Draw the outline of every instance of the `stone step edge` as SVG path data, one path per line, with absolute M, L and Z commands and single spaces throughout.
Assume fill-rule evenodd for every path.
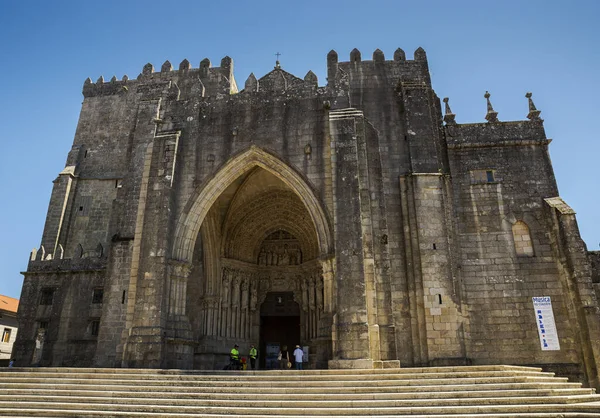
M 235 374 L 283 374 L 294 373 L 327 375 L 338 374 L 342 375 L 349 374 L 366 374 L 413 373 L 425 372 L 466 371 L 472 370 L 479 371 L 520 370 L 539 371 L 540 373 L 543 369 L 539 367 L 508 365 L 477 365 L 475 366 L 446 366 L 424 367 L 391 368 L 381 369 L 323 369 L 317 370 L 313 369 L 300 371 L 292 370 L 263 370 L 249 371 L 199 370 L 175 369 L 145 369 L 123 368 L 80 368 L 58 367 L 24 367 L 0 368 L 0 373 L 30 371 L 36 372 L 43 371 L 80 372 L 93 372 L 98 371 L 104 373 L 139 373 L 144 374 L 148 373 L 163 374 L 179 374 L 183 375 L 190 374 L 206 375 Z
M 444 373 L 434 372 L 430 373 L 366 375 L 357 374 L 353 375 L 303 375 L 299 374 L 261 375 L 248 374 L 220 375 L 169 375 L 148 373 L 142 374 L 112 373 L 84 373 L 36 372 L 23 372 L 10 375 L 4 375 L 4 380 L 13 380 L 29 378 L 56 378 L 79 379 L 104 379 L 134 380 L 195 381 L 209 380 L 214 381 L 249 380 L 257 382 L 268 381 L 300 381 L 304 382 L 317 381 L 340 381 L 355 380 L 359 381 L 396 380 L 416 380 L 437 378 L 444 379 L 487 377 L 518 377 L 527 376 L 554 377 L 556 373 L 550 372 L 524 371 L 483 371 L 479 372 L 450 372 Z
M 581 383 L 573 382 L 527 382 L 513 383 L 489 383 L 474 385 L 437 385 L 421 386 L 417 385 L 361 387 L 346 386 L 333 388 L 340 394 L 375 393 L 407 393 L 424 392 L 428 390 L 438 392 L 442 389 L 447 392 L 464 390 L 468 391 L 473 388 L 480 389 L 497 390 L 501 391 L 510 388 L 515 390 L 535 388 L 552 389 L 583 389 Z M 124 389 L 134 392 L 144 391 L 148 392 L 169 394 L 174 392 L 203 393 L 232 393 L 232 388 L 223 388 L 222 386 L 202 387 L 186 385 L 160 386 L 141 385 L 133 386 L 106 385 L 104 390 L 120 391 Z M 66 385 L 50 383 L 43 383 L 39 384 L 18 384 L 0 385 L 0 389 L 7 390 L 55 390 L 59 387 L 63 390 L 78 390 L 82 388 L 95 388 L 99 385 Z M 307 394 L 323 393 L 323 387 L 295 388 L 269 387 L 271 388 L 259 388 L 262 393 L 272 393 L 276 391 L 285 394 L 301 392 Z
M 559 404 L 515 405 L 495 405 L 461 406 L 407 407 L 397 407 L 365 408 L 360 407 L 352 408 L 277 408 L 251 407 L 239 408 L 238 415 L 242 415 L 249 412 L 255 415 L 271 416 L 276 415 L 305 415 L 309 414 L 318 415 L 342 416 L 351 415 L 377 416 L 389 414 L 396 415 L 400 412 L 431 414 L 458 413 L 466 414 L 470 413 L 501 412 L 507 413 L 536 412 L 558 412 L 562 411 L 577 412 L 593 412 L 600 413 L 600 401 L 595 403 Z M 212 414 L 226 416 L 234 412 L 232 407 L 172 407 L 166 406 L 159 408 L 152 406 L 141 407 L 137 405 L 132 412 L 154 412 L 158 410 L 165 415 L 170 412 Z M 71 412 L 76 407 L 80 407 L 79 411 L 90 410 L 89 405 L 71 404 L 65 404 Z M 34 406 L 30 403 L 26 403 L 16 410 L 25 410 L 29 408 L 44 411 L 43 406 Z M 95 404 L 92 406 L 102 406 L 101 411 L 107 411 L 112 404 Z M 128 406 L 119 404 L 117 410 L 123 412 Z M 8 405 L 8 409 L 13 410 L 14 402 Z M 0 402 L 0 412 L 5 410 Z
M 129 385 L 151 383 L 155 386 L 167 386 L 179 383 L 199 387 L 213 387 L 217 386 L 230 387 L 238 387 L 253 384 L 257 387 L 285 387 L 284 383 L 291 384 L 302 383 L 302 387 L 316 387 L 351 386 L 358 385 L 374 387 L 383 386 L 409 386 L 420 385 L 425 386 L 432 385 L 475 384 L 501 382 L 567 382 L 568 378 L 564 377 L 544 376 L 501 376 L 499 377 L 470 377 L 447 379 L 442 378 L 420 379 L 359 380 L 315 380 L 307 381 L 302 379 L 298 380 L 276 381 L 272 380 L 264 381 L 257 381 L 250 379 L 241 379 L 217 381 L 209 380 L 167 380 L 127 379 L 123 380 L 98 378 L 93 379 L 79 378 L 60 379 L 61 384 L 84 384 Z M 4 379 L 3 384 L 31 383 L 31 384 L 48 382 L 48 379 L 40 377 L 21 377 L 23 378 Z
M 79 397 L 108 398 L 115 397 L 124 397 L 136 399 L 145 399 L 149 398 L 156 399 L 205 399 L 226 400 L 236 397 L 240 399 L 257 399 L 261 396 L 273 398 L 284 398 L 288 400 L 334 400 L 364 400 L 409 399 L 414 396 L 425 399 L 468 398 L 477 398 L 496 397 L 500 398 L 515 397 L 581 395 L 594 395 L 596 390 L 588 388 L 552 388 L 487 390 L 467 391 L 463 390 L 422 392 L 424 391 L 406 392 L 340 393 L 300 393 L 261 392 L 252 391 L 252 393 L 214 392 L 162 392 L 98 390 L 58 390 L 54 388 L 36 389 L 35 395 L 31 395 L 32 388 L 6 389 L 0 394 L 0 399 L 17 396 L 40 396 L 67 397 L 71 399 Z
M 84 416 L 101 417 L 152 417 L 175 418 L 198 418 L 198 414 L 184 414 L 176 413 L 170 414 L 146 412 L 141 413 L 133 412 L 109 411 L 86 411 L 38 410 L 32 409 L 24 411 L 18 409 L 8 410 L 0 410 L 0 415 L 9 418 L 21 418 L 25 416 L 30 416 L 38 418 L 44 418 L 67 417 L 71 416 L 80 417 Z M 377 418 L 395 418 L 399 417 L 422 418 L 598 418 L 598 414 L 594 413 L 578 412 L 560 412 L 554 413 L 550 412 L 536 413 L 511 413 L 453 414 L 415 415 L 409 412 L 408 414 L 396 415 L 377 415 Z M 310 418 L 323 417 L 322 415 L 270 415 L 269 418 Z M 264 418 L 264 415 L 235 415 L 229 414 L 226 418 Z M 224 414 L 203 414 L 202 417 L 207 418 L 223 418 Z M 345 415 L 344 418 L 364 418 L 364 415 Z M 19 415 L 4 415 L 3 412 L 12 413 L 19 413 Z M 47 415 L 39 415 L 44 412 Z M 22 415 L 26 412 L 29 415 Z
M 517 405 L 526 406 L 552 404 L 577 404 L 595 402 L 600 402 L 600 395 L 581 394 L 583 395 L 567 395 L 515 397 L 452 398 L 426 399 L 396 399 L 344 400 L 256 400 L 252 401 L 231 399 L 218 400 L 208 399 L 190 399 L 154 398 L 150 403 L 146 398 L 98 397 L 77 397 L 66 400 L 62 397 L 35 395 L 24 396 L 19 399 L 20 404 L 44 405 L 59 404 L 64 406 L 85 405 L 90 409 L 94 405 L 105 407 L 111 405 L 118 405 L 130 408 L 136 407 L 171 408 L 200 407 L 228 407 L 232 409 L 257 408 L 285 408 L 328 409 L 349 407 L 354 408 L 430 407 L 475 406 L 502 406 Z M 14 402 L 14 399 L 0 400 L 0 404 Z

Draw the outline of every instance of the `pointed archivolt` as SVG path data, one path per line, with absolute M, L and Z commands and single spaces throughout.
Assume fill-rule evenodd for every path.
M 333 240 L 330 225 L 322 206 L 315 193 L 300 174 L 291 167 L 273 155 L 253 145 L 246 151 L 232 158 L 207 182 L 199 187 L 189 201 L 177 224 L 172 255 L 174 259 L 191 262 L 196 241 L 202 224 L 206 215 L 214 203 L 230 184 L 243 174 L 256 167 L 260 167 L 270 172 L 288 185 L 299 197 L 309 212 L 316 231 L 321 257 L 330 254 L 333 250 Z

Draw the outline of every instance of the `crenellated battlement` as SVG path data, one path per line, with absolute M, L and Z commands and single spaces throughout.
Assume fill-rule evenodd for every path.
M 385 60 L 385 54 L 380 49 L 376 49 L 372 54 L 372 60 L 363 60 L 361 52 L 356 48 L 351 51 L 349 55 L 349 61 L 340 61 L 338 54 L 335 50 L 331 50 L 328 54 L 327 58 L 328 78 L 328 85 L 335 85 L 343 79 L 344 75 L 348 74 L 351 79 L 359 77 L 363 79 L 385 75 L 390 81 L 395 83 L 398 79 L 414 82 L 423 82 L 430 87 L 430 80 L 426 53 L 423 48 L 419 47 L 414 53 L 413 60 L 407 60 L 405 51 L 400 48 L 396 49 L 391 60 Z
M 176 71 L 168 59 L 162 65 L 160 71 L 155 71 L 153 64 L 147 63 L 142 69 L 136 80 L 132 80 L 126 75 L 119 81 L 115 75 L 109 81 L 105 81 L 103 76 L 99 77 L 95 83 L 89 77 L 85 81 L 83 87 L 83 97 L 90 97 L 123 94 L 137 91 L 138 86 L 142 84 L 159 84 L 167 82 L 178 84 L 194 83 L 200 85 L 199 92 L 202 96 L 223 93 L 233 94 L 239 92 L 233 74 L 233 60 L 227 56 L 222 59 L 220 67 L 212 67 L 211 62 L 208 58 L 202 60 L 198 68 L 193 68 L 188 60 L 184 59 Z
M 119 80 L 115 75 L 107 82 L 102 75 L 94 83 L 90 77 L 85 80 L 83 87 L 83 96 L 88 97 L 126 94 L 137 91 L 137 87 L 141 84 L 149 84 L 170 81 L 177 84 L 186 83 L 199 84 L 198 92 L 202 96 L 210 96 L 220 93 L 234 94 L 239 92 L 233 73 L 233 60 L 226 55 L 221 61 L 219 67 L 212 67 L 211 62 L 208 58 L 203 59 L 197 68 L 193 67 L 188 59 L 183 59 L 176 70 L 168 59 L 163 63 L 159 71 L 155 71 L 153 64 L 147 63 L 143 68 L 137 79 L 131 80 L 126 74 Z M 392 60 L 386 60 L 384 52 L 377 48 L 372 55 L 372 60 L 363 60 L 361 52 L 355 48 L 350 52 L 349 61 L 339 61 L 337 52 L 333 50 L 327 55 L 328 85 L 335 85 L 335 81 L 344 77 L 337 72 L 347 73 L 359 70 L 369 76 L 369 70 L 373 70 L 372 76 L 377 75 L 383 69 L 392 76 L 401 76 L 406 79 L 422 79 L 429 80 L 426 52 L 420 47 L 414 53 L 414 60 L 407 60 L 405 52 L 400 47 L 394 52 Z M 271 91 L 271 84 L 281 84 L 285 87 L 297 87 L 303 80 L 281 70 L 278 62 L 274 71 L 257 80 L 254 74 L 250 74 L 245 84 L 245 90 L 250 92 L 265 91 Z M 304 83 L 312 87 L 318 87 L 318 78 L 312 71 L 308 71 L 304 79 Z
M 102 246 L 99 242 L 95 249 L 85 250 L 80 243 L 71 258 L 65 257 L 63 246 L 59 244 L 54 255 L 46 252 L 43 245 L 38 249 L 34 248 L 31 252 L 27 271 L 28 273 L 37 272 L 54 272 L 63 271 L 67 272 L 97 270 L 106 269 L 107 257 Z

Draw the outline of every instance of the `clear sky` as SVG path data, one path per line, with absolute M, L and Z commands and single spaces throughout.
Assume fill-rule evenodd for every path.
M 82 85 L 86 78 L 136 77 L 148 61 L 158 69 L 167 58 L 176 67 L 186 57 L 196 69 L 203 58 L 208 57 L 216 67 L 226 54 L 234 59 L 236 81 L 241 87 L 252 71 L 258 78 L 272 70 L 277 51 L 284 69 L 302 78 L 311 69 L 325 85 L 326 55 L 333 48 L 345 62 L 355 46 L 367 60 L 378 47 L 391 59 L 396 48 L 402 47 L 410 60 L 416 47 L 422 46 L 427 52 L 434 88 L 440 98 L 448 96 L 458 123 L 483 122 L 486 111 L 484 93 L 488 89 L 500 120 L 522 120 L 527 114 L 526 91 L 531 91 L 552 142 L 550 151 L 561 196 L 576 210 L 581 233 L 591 251 L 600 248 L 600 225 L 596 216 L 600 193 L 595 167 L 600 164 L 600 139 L 596 123 L 600 118 L 600 84 L 597 77 L 600 66 L 600 1 L 410 1 L 393 0 L 385 1 L 235 1 L 54 1 L 4 0 L 0 2 L 0 81 L 0 110 L 5 121 L 1 133 L 0 172 L 3 183 L 0 210 L 0 294 L 19 298 L 22 281 L 21 271 L 26 270 L 29 251 L 39 246 L 53 181 L 64 166 L 73 138 L 80 110 Z

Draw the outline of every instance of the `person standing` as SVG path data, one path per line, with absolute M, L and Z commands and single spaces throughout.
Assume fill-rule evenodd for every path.
M 304 352 L 303 354 L 303 351 L 298 344 L 296 347 L 293 353 L 295 360 L 296 368 L 297 370 L 301 370 L 303 369 L 302 365 Z
M 250 368 L 253 370 L 256 370 L 256 364 L 257 350 L 254 345 L 251 345 L 251 347 L 249 351 L 250 364 Z
M 230 355 L 231 365 L 237 370 L 241 369 L 240 368 L 240 356 L 238 348 L 239 347 L 236 343 L 232 349 L 231 350 Z
M 289 358 L 289 353 L 287 347 L 287 345 L 283 345 L 280 350 L 278 357 L 279 362 L 280 366 L 280 369 L 286 369 L 288 368 Z

